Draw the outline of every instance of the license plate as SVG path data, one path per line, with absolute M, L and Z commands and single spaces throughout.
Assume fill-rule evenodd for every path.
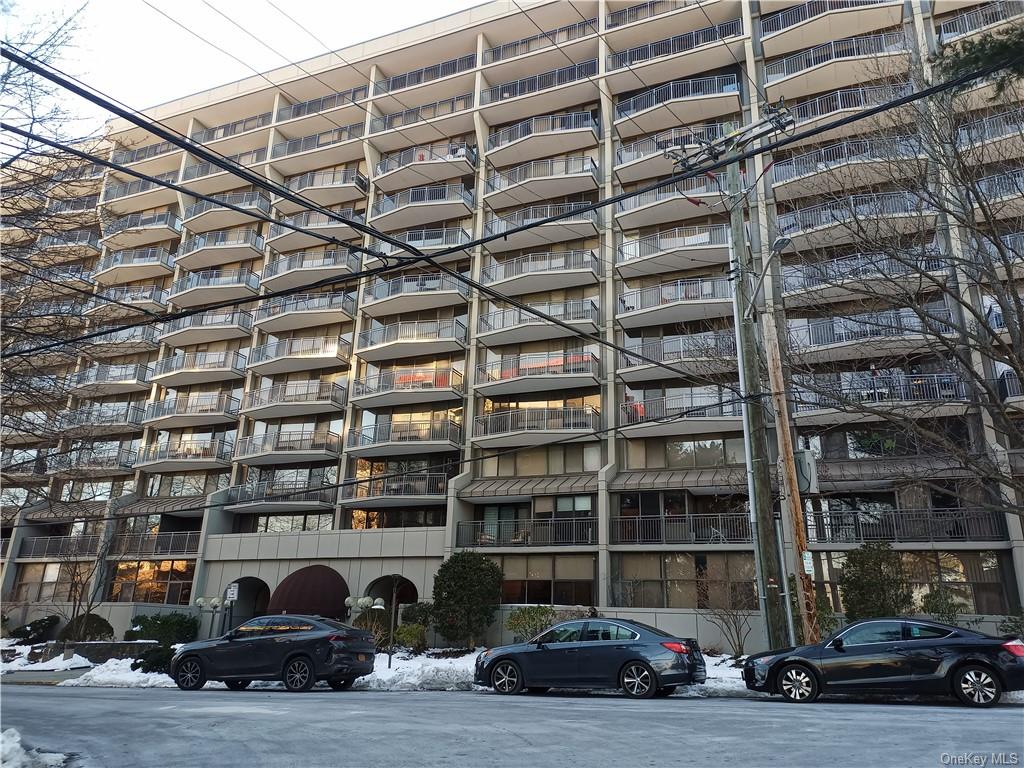
M 357 660 L 360 661 L 365 661 L 366 659 L 366 655 L 364 654 L 358 654 L 357 656 Z

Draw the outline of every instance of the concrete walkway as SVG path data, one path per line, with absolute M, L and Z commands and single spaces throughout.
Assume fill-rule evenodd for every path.
M 15 671 L 0 675 L 0 686 L 9 685 L 55 685 L 64 680 L 77 678 L 90 668 L 86 667 L 64 671 Z

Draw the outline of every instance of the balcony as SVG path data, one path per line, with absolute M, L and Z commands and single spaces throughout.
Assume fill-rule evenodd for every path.
M 733 309 L 733 292 L 732 283 L 728 278 L 715 277 L 682 279 L 650 287 L 626 291 L 619 295 L 616 318 L 623 328 L 633 328 L 721 317 L 731 317 Z
M 864 35 L 875 30 L 891 28 L 901 23 L 903 14 L 902 3 L 892 0 L 811 0 L 802 4 L 762 16 L 761 21 L 761 38 L 765 56 L 771 58 L 803 48 L 809 40 L 830 39 L 838 30 L 851 35 Z
M 997 387 L 1000 397 L 1009 410 L 1021 410 L 1021 406 L 1024 405 L 1024 388 L 1019 377 L 1016 372 L 1010 370 L 1002 372 L 997 382 Z
M 318 487 L 308 482 L 267 481 L 232 487 L 228 490 L 228 500 L 224 507 L 236 512 L 253 513 L 271 513 L 321 511 L 332 511 L 337 498 L 337 487 Z
M 667 364 L 689 376 L 703 376 L 720 374 L 736 369 L 736 355 L 735 334 L 731 331 L 699 333 L 662 339 L 639 340 L 635 342 L 627 341 L 627 348 L 648 359 Z M 622 354 L 619 368 L 616 372 L 618 377 L 625 382 L 655 381 L 665 379 L 665 369 L 642 358 Z
M 479 364 L 476 371 L 476 393 L 492 397 L 543 391 L 559 391 L 583 388 L 595 388 L 600 386 L 600 367 L 598 357 L 591 352 L 572 351 L 525 354 Z
M 22 540 L 17 555 L 17 559 L 36 559 L 63 562 L 69 559 L 93 559 L 98 551 L 101 537 L 97 535 L 72 535 L 70 536 L 57 536 L 27 537 Z
M 661 274 L 670 269 L 691 269 L 714 264 L 727 264 L 729 260 L 730 232 L 726 224 L 672 228 L 639 238 L 623 239 L 616 252 L 616 266 L 621 277 L 625 279 Z
M 837 119 L 909 94 L 914 87 L 908 82 L 893 82 L 885 85 L 838 89 L 810 99 L 793 103 L 790 110 L 800 131 L 812 129 Z M 864 131 L 864 126 L 855 122 L 842 127 L 828 130 L 806 141 L 817 143 Z M 912 127 L 917 114 L 912 107 L 899 107 L 886 112 L 890 119 L 898 119 Z M 807 143 L 802 141 L 797 144 Z
M 130 403 L 106 403 L 85 407 L 62 413 L 59 418 L 59 429 L 70 435 L 85 435 L 94 436 L 136 431 L 141 430 L 143 410 L 140 406 Z
M 373 92 L 375 96 L 418 87 L 439 80 L 449 78 L 476 68 L 476 54 L 472 53 L 397 75 L 374 81 Z
M 628 230 L 651 227 L 656 225 L 694 218 L 706 218 L 711 211 L 711 204 L 721 199 L 722 190 L 717 181 L 702 175 L 662 187 L 646 191 L 616 203 L 615 219 L 621 229 Z
M 355 119 L 363 110 L 362 103 L 370 93 L 367 85 L 358 85 L 352 88 L 292 104 L 286 104 L 278 109 L 276 117 L 277 123 L 301 120 L 303 125 L 328 126 L 332 120 L 340 120 Z
M 94 396 L 124 394 L 149 390 L 150 370 L 147 366 L 134 364 L 125 365 L 100 365 L 80 370 L 67 376 L 67 388 L 77 396 Z
M 239 412 L 239 401 L 225 393 L 195 393 L 168 398 L 160 402 L 149 403 L 146 407 L 143 420 L 148 428 L 161 430 L 192 427 L 202 427 L 236 422 Z
M 606 37 L 610 38 L 613 50 L 620 50 L 643 40 L 650 40 L 666 27 L 691 29 L 707 23 L 720 23 L 735 15 L 737 3 L 728 2 L 712 2 L 692 0 L 652 0 L 635 4 L 620 0 L 611 0 L 606 18 Z
M 259 295 L 260 275 L 247 269 L 233 269 L 231 270 L 208 270 L 186 274 L 172 284 L 168 297 L 178 307 L 192 307 L 214 302 L 238 299 Z
M 176 240 L 180 237 L 182 229 L 181 221 L 175 214 L 168 212 L 147 214 L 133 214 L 115 219 L 106 225 L 101 243 L 109 250 L 133 249 L 167 240 Z
M 620 145 L 616 151 L 615 172 L 620 182 L 626 184 L 657 176 L 665 176 L 675 172 L 674 160 L 666 156 L 665 149 L 676 148 L 692 151 L 700 146 L 699 142 L 712 142 L 726 135 L 739 127 L 739 123 L 730 122 L 714 123 L 676 127 Z
M 364 223 L 364 216 L 350 208 L 333 208 L 330 215 L 317 211 L 310 210 L 282 219 L 282 223 L 270 225 L 266 243 L 279 252 L 306 249 L 324 244 L 329 237 L 338 240 L 347 240 L 360 237 L 360 233 L 352 226 L 351 221 L 360 224 Z M 312 231 L 309 233 L 295 230 L 282 224 Z M 313 233 L 324 236 L 319 238 Z
M 393 239 L 398 240 L 422 251 L 428 252 L 457 247 L 470 242 L 471 238 L 469 233 L 464 228 L 444 228 L 419 229 L 389 234 Z M 409 253 L 394 245 L 373 238 L 370 242 L 370 248 L 387 256 L 409 256 Z M 381 265 L 379 259 L 365 257 L 364 266 L 370 268 Z M 462 255 L 458 254 L 455 259 Z
M 292 338 L 273 341 L 252 349 L 249 356 L 248 369 L 261 376 L 270 376 L 285 373 L 326 368 L 337 368 L 348 365 L 351 354 L 351 343 L 345 338 L 326 336 L 320 337 Z
M 449 275 L 442 273 L 419 273 L 388 279 L 377 279 L 363 290 L 362 309 L 367 316 L 378 317 L 391 314 L 423 311 L 464 304 L 469 297 L 469 290 L 466 284 Z
M 287 178 L 284 183 L 289 190 L 321 206 L 329 207 L 364 199 L 368 189 L 368 180 L 355 169 L 332 169 L 313 171 Z M 282 197 L 276 197 L 274 203 L 275 207 L 282 213 L 293 214 L 302 210 L 305 206 Z
M 673 395 L 621 403 L 619 407 L 620 431 L 623 437 L 638 438 L 702 434 L 717 432 L 735 432 L 743 429 L 741 404 L 737 396 L 722 388 L 716 391 L 692 390 Z
M 372 143 L 383 152 L 391 152 L 408 145 L 410 141 L 420 144 L 434 140 L 439 136 L 457 136 L 474 131 L 472 112 L 474 105 L 474 95 L 470 91 L 454 97 L 439 100 L 380 116 L 371 118 L 370 131 Z
M 265 264 L 262 274 L 262 285 L 271 291 L 277 291 L 332 278 L 339 278 L 357 272 L 360 268 L 360 256 L 346 248 L 329 248 L 306 251 L 302 251 L 277 258 Z
M 201 352 L 181 353 L 158 359 L 153 368 L 152 381 L 164 387 L 173 389 L 191 385 L 226 381 L 243 377 L 246 360 L 245 356 L 237 352 L 221 351 L 217 352 Z
M 111 162 L 120 165 L 130 165 L 166 155 L 178 152 L 180 148 L 169 140 L 141 147 L 115 149 L 111 154 Z
M 158 348 L 157 330 L 154 326 L 148 325 L 108 332 L 94 337 L 84 342 L 84 352 L 92 358 L 103 358 L 142 353 L 152 351 Z
M 907 70 L 907 41 L 904 31 L 838 39 L 765 64 L 764 73 L 767 99 L 774 100 L 785 94 L 791 98 L 801 95 L 820 93 L 830 88 L 852 86 L 865 81 L 905 75 Z
M 941 21 L 938 26 L 937 35 L 940 44 L 944 46 L 982 31 L 992 33 L 1006 25 L 1007 21 L 1024 15 L 1024 4 L 1018 0 L 996 0 L 964 11 Z
M 108 254 L 97 262 L 92 278 L 99 284 L 113 284 L 158 279 L 173 273 L 174 257 L 166 248 L 148 248 L 147 249 L 120 251 Z
M 203 232 L 211 230 L 224 230 L 252 223 L 255 217 L 244 211 L 270 216 L 270 200 L 265 194 L 257 192 L 214 194 L 214 198 L 222 203 L 243 209 L 238 211 L 207 200 L 200 200 L 185 209 L 184 222 L 190 232 Z
M 176 264 L 189 271 L 197 271 L 227 263 L 238 262 L 261 258 L 263 254 L 264 240 L 255 230 L 229 230 L 206 233 L 187 238 L 182 243 L 175 260 Z
M 573 335 L 570 331 L 518 308 L 492 310 L 479 316 L 477 339 L 486 346 L 498 346 L 566 337 Z M 589 299 L 562 302 L 533 304 L 532 307 L 550 316 L 555 317 L 573 326 L 579 333 L 596 334 L 600 320 L 600 312 L 596 303 Z
M 53 235 L 42 235 L 35 244 L 46 253 L 47 260 L 52 262 L 56 260 L 70 261 L 88 258 L 97 255 L 100 251 L 99 235 L 93 230 L 75 230 Z
M 230 466 L 232 446 L 231 442 L 223 439 L 182 439 L 177 441 L 146 445 L 140 450 L 135 466 L 149 473 L 155 474 L 224 469 Z
M 191 132 L 190 137 L 192 141 L 202 144 L 213 142 L 221 142 L 217 149 L 222 153 L 230 151 L 235 146 L 235 142 L 224 142 L 225 139 L 251 133 L 272 124 L 274 115 L 271 111 L 211 127 L 201 127 Z M 252 141 L 251 137 L 245 137 L 243 141 Z
M 865 239 L 864 231 L 880 237 L 910 234 L 930 229 L 936 214 L 920 196 L 905 192 L 886 192 L 868 195 L 854 195 L 847 198 L 779 214 L 777 220 L 779 234 L 788 236 L 791 240 L 790 250 L 802 251 Z
M 795 355 L 801 362 L 811 363 L 844 360 L 866 359 L 882 355 L 889 357 L 927 350 L 943 336 L 955 332 L 950 312 L 944 308 L 925 305 L 922 309 L 924 319 L 914 309 L 902 308 L 880 312 L 812 319 L 798 319 L 788 321 L 789 344 Z
M 346 126 L 333 128 L 310 135 L 278 142 L 272 146 L 270 156 L 273 166 L 286 177 L 306 172 L 331 164 L 342 164 L 362 157 L 362 139 L 364 131 L 364 121 L 360 121 Z M 331 148 L 330 152 L 323 152 L 326 148 Z
M 446 503 L 448 476 L 442 473 L 415 472 L 396 476 L 368 477 L 350 481 L 341 488 L 341 504 L 367 509 L 394 507 L 414 507 L 424 505 L 442 505 Z
M 482 270 L 482 282 L 511 295 L 557 290 L 596 283 L 601 273 L 600 262 L 595 252 L 587 250 L 573 250 L 556 252 L 534 253 L 502 261 L 491 260 Z
M 467 328 L 461 320 L 446 319 L 423 321 L 408 321 L 379 326 L 360 332 L 355 351 L 364 361 L 377 361 L 414 356 L 419 357 L 451 354 L 464 350 L 467 337 Z
M 572 156 L 559 158 L 535 160 L 492 174 L 486 181 L 485 200 L 493 210 L 515 205 L 580 194 L 598 189 L 599 184 L 597 163 L 589 156 Z
M 597 517 L 524 520 L 463 521 L 457 523 L 456 546 L 462 548 L 506 548 L 564 546 L 584 546 L 597 544 Z
M 355 313 L 356 298 L 354 293 L 322 293 L 294 294 L 262 301 L 256 311 L 255 324 L 262 332 L 275 333 L 299 329 L 308 329 L 316 326 L 340 324 L 351 320 Z
M 177 166 L 173 170 L 154 176 L 155 180 L 135 179 L 131 181 L 108 183 L 104 188 L 101 199 L 103 210 L 110 214 L 123 215 L 142 209 L 153 209 L 176 204 L 178 200 L 176 191 L 162 183 L 177 184 L 179 172 Z
M 598 217 L 596 211 L 587 209 L 588 203 L 576 202 L 560 204 L 538 205 L 506 212 L 500 215 L 491 213 L 485 224 L 485 236 L 505 235 L 499 239 L 486 243 L 490 252 L 500 252 L 537 247 L 570 240 L 579 240 L 597 237 Z M 510 231 L 528 225 L 533 225 L 532 229 L 514 232 Z M 554 221 L 539 223 L 556 216 L 564 217 Z
M 170 556 L 180 556 L 196 555 L 199 550 L 201 531 L 166 532 L 135 534 L 119 534 L 112 538 L 110 556 L 133 556 L 143 558 L 162 558 Z
M 798 425 L 826 425 L 842 423 L 890 421 L 894 415 L 904 418 L 935 418 L 963 414 L 967 407 L 967 391 L 964 382 L 957 374 L 931 374 L 897 375 L 844 374 L 839 378 L 827 376 L 797 376 L 796 389 L 793 395 L 794 419 Z
M 1017 168 L 1005 173 L 988 176 L 975 181 L 978 193 L 985 198 L 986 202 L 990 207 L 992 216 L 999 219 L 1008 218 L 1017 219 L 1024 214 L 1024 168 Z M 980 210 L 980 204 L 976 200 L 975 208 Z
M 253 419 L 266 419 L 285 418 L 340 411 L 344 409 L 346 392 L 343 386 L 329 382 L 313 380 L 289 382 L 246 392 L 242 401 L 241 412 Z
M 498 167 L 533 159 L 566 154 L 594 147 L 598 144 L 599 130 L 598 123 L 591 112 L 575 112 L 564 114 L 552 114 L 533 117 L 490 133 L 488 138 L 486 158 L 493 166 Z
M 753 540 L 749 517 L 745 512 L 731 513 L 689 514 L 676 516 L 610 517 L 610 545 L 662 545 L 677 544 L 692 545 L 747 544 Z
M 379 197 L 372 207 L 369 221 L 375 227 L 384 231 L 390 231 L 430 223 L 469 217 L 473 210 L 473 195 L 460 183 L 414 187 L 389 196 Z
M 1006 111 L 963 123 L 958 126 L 956 142 L 958 147 L 964 150 L 975 149 L 982 158 L 989 157 L 989 152 L 995 153 L 995 157 L 1018 158 L 1024 153 L 1024 109 L 1013 108 Z
M 460 449 L 462 440 L 462 426 L 450 419 L 416 421 L 380 421 L 371 425 L 353 429 L 348 433 L 347 449 L 348 455 L 364 457 L 392 456 L 456 451 Z
M 917 293 L 936 287 L 944 277 L 944 272 L 950 265 L 936 252 L 932 255 L 909 253 L 905 256 L 894 258 L 884 253 L 870 254 L 856 254 L 839 259 L 783 267 L 783 285 L 787 306 L 808 306 L 837 301 L 847 301 L 865 294 L 875 297 L 890 295 L 896 297 L 910 293 Z
M 60 474 L 67 477 L 108 476 L 132 473 L 137 462 L 137 451 L 124 448 L 107 448 L 89 449 L 79 448 L 65 455 L 51 457 L 52 466 Z
M 251 335 L 253 319 L 250 313 L 240 310 L 212 310 L 203 313 L 179 318 L 166 322 L 159 327 L 158 333 L 160 342 L 176 347 L 181 347 L 245 338 Z
M 592 406 L 579 407 L 521 408 L 495 412 L 478 416 L 474 420 L 473 444 L 481 448 L 499 448 L 538 445 L 575 438 L 574 442 L 598 440 L 600 436 L 596 432 L 601 429 L 601 413 Z
M 353 381 L 352 403 L 366 409 L 384 408 L 397 405 L 414 404 L 462 399 L 465 391 L 462 371 L 449 367 L 416 367 L 385 370 Z
M 480 105 L 486 120 L 490 125 L 524 118 L 528 115 L 553 111 L 565 104 L 574 104 L 589 101 L 594 90 L 593 78 L 598 75 L 598 63 L 595 58 L 531 76 L 485 88 L 480 93 Z
M 677 107 L 687 114 L 689 121 L 700 122 L 738 112 L 740 108 L 738 83 L 736 75 L 719 75 L 710 77 L 675 80 L 631 97 L 616 100 L 614 124 L 620 136 L 624 138 L 643 134 L 653 133 L 677 126 L 679 121 L 673 109 Z
M 229 190 L 239 185 L 238 177 L 234 173 L 224 170 L 221 165 L 210 162 L 201 162 L 185 166 L 182 172 L 181 184 L 196 192 L 203 194 L 211 194 Z M 251 167 L 264 164 L 267 158 L 267 152 L 265 147 L 227 156 L 225 160 L 243 167 Z
M 1002 541 L 1007 539 L 1005 515 L 990 510 L 966 508 L 939 508 L 935 509 L 871 510 L 824 510 L 804 514 L 808 542 L 813 545 L 858 544 L 875 541 L 902 542 Z
M 435 184 L 449 179 L 474 175 L 477 158 L 476 148 L 463 142 L 450 142 L 418 146 L 384 155 L 375 167 L 374 181 L 377 188 L 386 193 L 408 188 L 425 180 Z
M 235 444 L 234 453 L 234 460 L 247 465 L 260 466 L 290 463 L 306 463 L 333 460 L 338 458 L 340 451 L 340 438 L 338 434 L 326 431 L 289 431 L 272 432 L 240 438 Z
M 105 289 L 102 294 L 90 299 L 85 306 L 83 314 L 93 318 L 111 319 L 129 317 L 133 319 L 140 318 L 142 313 L 155 314 L 166 309 L 166 293 L 156 285 L 144 285 L 142 286 L 129 286 Z
M 596 37 L 598 30 L 598 19 L 590 18 L 500 45 L 485 49 L 482 55 L 482 65 L 486 67 L 489 75 L 504 76 L 506 72 L 516 72 L 527 67 L 535 72 L 544 62 L 563 63 L 567 55 L 574 61 L 592 54 L 587 52 L 596 50 Z M 493 66 L 504 62 L 505 66 Z

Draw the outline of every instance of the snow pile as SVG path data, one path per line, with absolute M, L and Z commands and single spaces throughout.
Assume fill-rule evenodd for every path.
M 374 670 L 372 674 L 358 679 L 353 687 L 359 689 L 392 691 L 403 690 L 470 690 L 473 686 L 475 662 L 478 650 L 463 656 L 452 658 L 435 658 L 427 655 L 411 656 L 404 653 L 395 655 L 392 660 L 392 668 L 388 669 L 387 654 L 378 654 L 375 659 Z
M 31 672 L 64 671 L 73 669 L 92 667 L 92 662 L 76 653 L 69 659 L 65 659 L 60 655 L 50 660 L 32 663 L 28 662 L 28 654 L 33 646 L 23 645 L 5 646 L 9 650 L 12 646 L 16 653 L 15 657 L 12 661 L 0 663 L 0 672 L 26 671 Z
M 57 685 L 64 686 L 78 686 L 124 688 L 148 688 L 175 687 L 175 683 L 168 675 L 160 673 L 148 673 L 131 670 L 133 659 L 111 659 L 88 670 L 82 675 L 76 678 L 62 681 Z
M 20 733 L 15 728 L 9 728 L 0 733 L 0 764 L 6 768 L 61 768 L 66 762 L 66 755 L 59 753 L 47 753 L 36 750 L 25 750 L 21 743 Z
M 747 689 L 742 677 L 742 664 L 745 656 L 735 660 L 727 656 L 720 657 L 705 657 L 707 677 L 705 684 L 692 685 L 679 688 L 674 695 L 686 697 L 762 697 L 768 695 Z

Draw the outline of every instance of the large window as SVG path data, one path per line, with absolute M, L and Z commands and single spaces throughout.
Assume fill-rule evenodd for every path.
M 573 474 L 598 471 L 602 465 L 601 443 L 595 442 L 586 444 L 543 446 L 527 449 L 511 453 L 485 453 L 485 459 L 481 462 L 480 477 L 516 477 Z
M 611 561 L 612 571 L 612 589 L 611 602 L 614 606 L 652 608 L 707 608 L 724 607 L 757 609 L 753 554 L 731 552 L 724 553 L 613 553 Z
M 354 529 L 400 528 L 407 527 L 440 527 L 445 525 L 446 507 L 423 507 L 425 508 L 407 509 L 400 508 L 376 510 L 352 510 L 347 517 L 347 527 Z
M 190 561 L 129 561 L 116 563 L 112 570 L 108 600 L 115 602 L 134 602 L 164 604 L 189 605 L 190 601 L 194 571 L 194 562 Z
M 545 604 L 595 606 L 595 557 L 590 555 L 510 555 L 491 557 L 503 569 L 502 604 Z
M 632 470 L 653 469 L 684 469 L 740 465 L 744 463 L 743 443 L 742 438 L 711 438 L 699 440 L 670 440 L 663 438 L 650 438 L 626 440 L 626 460 L 627 468 Z
M 19 566 L 14 596 L 15 602 L 47 602 L 51 601 L 62 602 L 70 600 L 74 592 L 80 589 L 90 578 L 93 566 L 91 562 L 75 563 L 44 563 L 24 564 Z
M 278 533 L 301 531 L 330 530 L 333 526 L 333 512 L 320 513 L 283 515 L 254 515 L 240 522 L 241 532 Z

